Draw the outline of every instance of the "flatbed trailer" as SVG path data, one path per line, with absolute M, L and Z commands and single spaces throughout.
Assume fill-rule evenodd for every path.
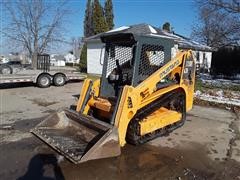
M 67 82 L 71 80 L 84 80 L 86 77 L 86 75 L 76 71 L 75 68 L 69 67 L 56 67 L 54 66 L 49 68 L 51 69 L 48 72 L 40 70 L 24 69 L 18 71 L 13 74 L 0 74 L 0 85 L 5 84 L 16 83 L 31 82 L 42 88 L 46 88 L 52 85 L 58 86 L 62 86 Z

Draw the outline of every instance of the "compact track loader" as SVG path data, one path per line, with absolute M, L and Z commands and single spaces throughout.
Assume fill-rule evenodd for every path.
M 193 59 L 191 51 L 180 51 L 175 57 L 171 59 L 171 50 L 174 45 L 174 41 L 163 37 L 150 35 L 139 35 L 128 33 L 118 33 L 116 32 L 101 36 L 101 41 L 105 44 L 104 48 L 105 54 L 104 56 L 103 67 L 101 79 L 94 81 L 87 79 L 84 81 L 77 106 L 76 111 L 66 109 L 51 115 L 41 123 L 34 128 L 31 132 L 47 144 L 70 160 L 75 163 L 80 163 L 90 160 L 116 156 L 120 155 L 120 148 L 124 146 L 127 142 L 135 145 L 147 142 L 152 139 L 170 132 L 183 125 L 186 118 L 186 112 L 192 108 L 195 79 L 195 63 Z

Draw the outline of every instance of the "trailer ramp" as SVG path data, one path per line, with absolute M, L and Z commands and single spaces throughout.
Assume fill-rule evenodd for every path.
M 65 109 L 65 110 L 53 114 L 48 117 L 42 122 L 33 129 L 31 131 L 32 133 L 48 145 L 71 161 L 76 164 L 84 162 L 89 160 L 98 159 L 117 156 L 120 155 L 120 146 L 118 140 L 118 136 L 117 129 L 113 126 L 89 116 L 83 115 L 78 113 L 78 112 Z

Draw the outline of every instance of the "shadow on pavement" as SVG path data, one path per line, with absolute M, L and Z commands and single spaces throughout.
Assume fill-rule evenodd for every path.
M 32 87 L 36 87 L 38 86 L 34 83 L 30 82 L 19 82 L 17 83 L 4 83 L 0 84 L 0 89 L 10 89 L 17 88 Z M 73 83 L 78 83 L 83 81 L 81 80 L 70 80 L 66 83 L 70 84 Z M 50 86 L 54 86 L 53 84 Z
M 81 97 L 80 96 L 80 94 L 74 94 L 76 95 L 72 95 L 72 97 L 77 98 Z
M 56 158 L 53 154 L 36 154 L 30 161 L 30 163 L 29 163 L 27 172 L 21 177 L 17 178 L 17 180 L 63 180 L 65 179 L 62 173 L 61 169 L 58 164 L 58 162 Z M 45 173 L 46 168 L 51 168 L 54 174 L 54 177 L 49 177 L 44 175 Z
M 18 88 L 31 87 L 35 86 L 35 87 L 37 86 L 33 83 L 29 82 L 23 82 L 19 83 L 6 83 L 0 84 L 0 89 L 9 89 Z
M 76 110 L 77 106 L 76 105 L 72 105 L 68 108 L 71 110 L 77 111 Z

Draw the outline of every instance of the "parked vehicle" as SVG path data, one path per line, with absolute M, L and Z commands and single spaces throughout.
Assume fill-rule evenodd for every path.
M 156 36 L 142 36 L 135 34 L 125 33 L 115 33 L 106 35 L 101 37 L 102 42 L 105 43 L 105 54 L 101 79 L 96 80 L 86 79 L 83 84 L 76 110 L 76 111 L 66 109 L 50 115 L 32 130 L 31 132 L 48 145 L 74 163 L 81 163 L 91 160 L 117 156 L 121 153 L 121 148 L 127 143 L 138 145 L 167 134 L 182 126 L 186 120 L 186 112 L 192 109 L 195 80 L 195 63 L 191 51 L 178 52 L 175 58 L 171 59 L 171 49 L 174 45 L 173 40 Z M 163 56 L 155 56 L 161 52 Z
M 24 65 L 19 61 L 11 61 L 0 66 L 0 74 L 1 72 L 0 84 L 11 83 L 16 83 L 31 82 L 35 83 L 38 87 L 45 88 L 46 88 L 53 84 L 53 85 L 58 86 L 63 86 L 67 81 L 72 80 L 82 80 L 86 78 L 86 75 L 80 74 L 80 72 L 76 71 L 76 69 L 69 67 L 56 67 L 58 66 L 51 67 L 50 64 L 50 59 L 49 55 L 40 55 L 39 54 L 38 59 L 37 69 L 35 70 L 31 68 L 31 65 Z
M 1 64 L 0 65 L 0 74 L 13 74 L 23 69 L 24 68 L 29 68 L 32 66 L 29 64 L 22 64 L 21 61 L 8 61 L 8 62 Z

